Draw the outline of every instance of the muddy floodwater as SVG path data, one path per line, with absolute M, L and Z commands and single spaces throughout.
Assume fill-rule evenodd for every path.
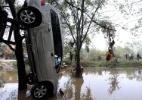
M 44 100 L 142 100 L 142 70 L 140 69 L 121 69 L 117 68 L 113 69 L 99 68 L 84 68 L 84 72 L 82 78 L 76 78 L 72 77 L 71 70 L 70 68 L 65 68 L 67 69 L 62 69 L 59 75 L 58 91 L 60 88 L 63 90 L 64 94 L 62 97 L 57 91 L 57 93 L 56 97 L 52 98 L 48 98 Z M 24 91 L 19 91 L 18 93 L 17 73 L 18 72 L 8 72 L 4 71 L 6 72 L 0 72 L 0 100 L 33 100 L 31 96 L 30 95 L 30 86 L 28 86 L 28 90 Z

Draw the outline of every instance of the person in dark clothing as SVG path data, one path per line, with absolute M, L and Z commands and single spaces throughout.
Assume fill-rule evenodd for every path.
M 137 60 L 141 59 L 140 58 L 140 56 L 138 52 L 137 54 Z
M 128 58 L 128 54 L 125 55 L 127 61 Z
M 73 56 L 72 52 L 70 50 L 70 60 L 72 63 Z

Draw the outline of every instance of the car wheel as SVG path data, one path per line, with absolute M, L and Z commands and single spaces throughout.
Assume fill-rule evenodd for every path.
M 35 82 L 35 77 L 33 73 L 28 73 L 30 74 L 27 74 L 26 78 L 26 82 L 31 85 L 33 85 Z
M 31 92 L 31 96 L 35 99 L 42 99 L 46 97 L 48 93 L 48 89 L 46 85 L 44 84 L 40 84 L 42 83 L 38 84 L 37 84 L 32 87 Z
M 20 20 L 20 21 L 23 25 L 31 28 L 36 27 L 40 25 L 42 21 L 42 16 L 39 10 L 33 7 L 24 7 L 26 8 L 22 8 L 18 11 L 17 18 L 18 16 L 18 20 Z

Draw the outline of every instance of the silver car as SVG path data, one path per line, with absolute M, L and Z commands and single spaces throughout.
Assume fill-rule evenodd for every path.
M 27 83 L 32 84 L 33 84 L 33 86 L 31 90 L 31 94 L 33 98 L 37 99 L 41 99 L 46 97 L 55 95 L 57 91 L 58 75 L 62 62 L 62 50 L 63 52 L 62 45 L 62 39 L 60 19 L 58 13 L 58 11 L 51 5 L 40 0 L 27 0 L 24 5 L 18 12 L 17 16 L 18 18 L 26 29 L 25 33 L 27 48 L 29 60 L 31 67 L 31 71 L 27 76 Z

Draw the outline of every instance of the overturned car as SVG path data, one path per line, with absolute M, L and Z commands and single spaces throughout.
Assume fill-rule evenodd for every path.
M 33 86 L 31 90 L 31 94 L 33 98 L 37 99 L 41 99 L 47 96 L 51 96 L 55 95 L 57 91 L 58 75 L 57 75 L 60 70 L 62 63 L 63 48 L 62 47 L 62 34 L 60 20 L 57 10 L 51 5 L 40 0 L 26 0 L 23 6 L 18 12 L 17 16 L 20 21 L 25 28 L 26 28 L 25 35 L 26 42 L 29 61 L 31 67 L 31 71 L 26 77 L 27 83 L 32 84 Z

